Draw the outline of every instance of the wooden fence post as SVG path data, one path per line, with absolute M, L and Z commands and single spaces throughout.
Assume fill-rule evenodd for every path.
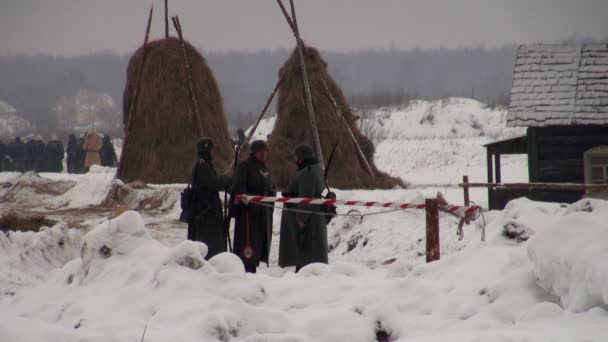
M 469 180 L 468 176 L 464 175 L 466 176 L 463 176 L 463 181 L 464 199 L 464 206 L 468 207 L 470 205 L 469 188 L 469 184 L 468 186 Z
M 425 203 L 426 215 L 426 262 L 428 263 L 440 259 L 440 250 L 439 227 L 439 220 L 438 199 L 426 199 Z

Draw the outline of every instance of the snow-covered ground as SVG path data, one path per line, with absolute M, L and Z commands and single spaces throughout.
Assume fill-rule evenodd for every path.
M 113 169 L 96 168 L 87 175 L 0 173 L 0 212 L 15 211 L 22 214 L 42 214 L 62 222 L 38 232 L 0 234 L 0 341 L 140 341 L 145 328 L 145 341 L 455 341 L 557 341 L 608 341 L 608 225 L 608 201 L 582 200 L 572 205 L 533 202 L 526 199 L 513 200 L 504 211 L 488 212 L 465 228 L 462 240 L 456 233 L 458 219 L 448 214 L 440 214 L 441 261 L 425 264 L 425 212 L 410 210 L 371 215 L 379 209 L 359 209 L 349 217 L 336 217 L 329 226 L 330 265 L 310 265 L 297 274 L 277 267 L 280 210 L 275 211 L 271 263 L 255 275 L 245 274 L 238 257 L 225 253 L 205 262 L 206 246 L 185 240 L 186 226 L 178 221 L 180 185 L 125 184 L 113 179 Z M 485 174 L 485 142 L 517 135 L 523 132 L 504 129 L 504 111 L 489 110 L 470 100 L 455 99 L 434 103 L 419 102 L 402 109 L 380 110 L 362 120 L 382 120 L 388 129 L 375 131 L 377 166 L 412 181 L 412 188 L 391 190 L 338 190 L 338 198 L 419 202 L 441 190 L 450 202 L 461 203 L 462 192 L 454 186 L 464 173 L 479 181 Z M 525 158 L 504 161 L 506 181 L 526 180 Z M 133 210 L 111 220 L 116 205 L 123 204 Z M 486 193 L 474 191 L 472 199 L 484 204 Z M 431 110 L 435 119 L 432 125 L 420 121 Z M 339 207 L 339 214 L 347 214 L 351 208 Z M 261 125 L 271 130 L 271 119 Z

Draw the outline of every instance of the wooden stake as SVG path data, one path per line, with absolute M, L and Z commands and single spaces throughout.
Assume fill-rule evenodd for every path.
M 426 207 L 426 261 L 427 263 L 441 259 L 440 258 L 440 250 L 439 227 L 439 218 L 438 203 L 437 199 L 426 199 L 425 203 Z
M 326 92 L 334 107 L 336 115 L 339 117 L 346 128 L 350 136 L 353 141 L 357 151 L 360 157 L 372 178 L 374 177 L 374 173 L 369 162 L 363 152 L 356 138 L 344 116 L 337 102 L 333 96 L 327 84 L 323 78 L 322 82 Z
M 314 109 L 312 102 L 312 98 L 303 51 L 303 43 L 300 36 L 298 27 L 296 14 L 293 0 L 290 0 L 291 12 L 291 19 L 283 6 L 281 0 L 277 0 L 296 38 L 301 72 L 302 74 L 306 98 L 306 103 L 312 130 L 317 158 L 321 166 L 322 170 L 325 170 L 324 159 L 316 122 L 316 119 Z
M 123 147 L 116 176 L 119 178 L 119 171 L 125 170 L 122 167 L 126 153 L 126 151 L 129 135 L 130 130 L 132 125 L 132 121 L 133 115 L 138 98 L 139 90 L 143 73 L 148 50 L 147 48 L 153 14 L 153 7 L 150 7 L 146 30 L 144 42 L 142 49 L 142 57 L 137 73 L 137 77 L 133 91 L 133 93 L 127 116 L 127 123 L 125 129 L 125 136 L 123 144 Z
M 199 130 L 202 134 L 203 131 L 200 120 L 198 102 L 194 88 L 194 83 L 192 77 L 191 71 L 184 40 L 182 28 L 178 16 L 172 17 L 172 19 L 175 29 L 178 34 L 183 55 L 187 78 L 187 82 L 194 114 L 194 119 Z
M 463 177 L 463 182 L 464 202 L 464 206 L 468 207 L 470 204 L 469 185 L 468 187 L 469 179 L 467 175 L 466 175 L 464 176 Z M 470 215 L 465 215 L 464 219 L 466 224 L 470 224 Z
M 168 4 L 168 0 L 166 0 L 164 1 L 165 11 L 165 38 L 169 38 L 169 25 Z
M 469 179 L 467 175 L 463 176 L 463 181 L 464 199 L 464 206 L 466 206 L 468 207 L 470 203 L 469 190 Z

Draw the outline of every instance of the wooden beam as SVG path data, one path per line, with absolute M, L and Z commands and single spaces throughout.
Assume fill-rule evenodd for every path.
M 469 182 L 469 177 L 465 175 L 464 177 L 463 175 L 463 182 L 462 186 L 464 191 L 464 206 L 466 206 L 468 207 L 470 203 L 469 188 L 468 184 Z
M 441 259 L 440 258 L 440 247 L 439 224 L 439 220 L 438 199 L 425 199 L 426 221 L 426 261 L 427 263 Z
M 528 127 L 527 132 L 528 161 L 529 177 L 529 182 L 537 182 L 540 180 L 538 170 L 539 172 L 538 159 L 538 146 L 537 127 Z
M 115 177 L 120 178 L 120 172 L 125 170 L 122 166 L 125 159 L 126 151 L 133 119 L 133 116 L 136 106 L 143 76 L 144 67 L 147 55 L 149 37 L 153 13 L 153 7 L 151 6 L 149 13 L 146 29 L 143 47 L 142 48 L 142 58 L 137 73 L 137 78 L 135 83 L 127 116 L 127 122 L 124 131 L 125 136 L 123 143 L 123 149 L 121 154 L 117 172 Z
M 597 190 L 608 190 L 608 184 L 585 184 L 563 183 L 467 183 L 469 188 L 480 188 L 503 189 L 536 189 L 555 190 L 574 191 Z M 459 184 L 460 188 L 465 184 Z
M 331 92 L 324 79 L 321 79 L 326 92 L 335 109 L 335 113 L 339 118 L 346 128 L 349 134 L 349 135 L 353 142 L 361 160 L 362 160 L 368 172 L 373 179 L 375 175 L 372 168 L 370 164 L 362 150 L 356 138 L 344 116 L 337 102 Z
M 487 177 L 488 183 L 492 183 L 494 182 L 493 175 L 493 166 L 492 162 L 493 162 L 492 158 L 492 154 L 490 150 L 488 150 L 487 153 Z
M 306 99 L 306 103 L 314 141 L 314 146 L 317 158 L 323 171 L 325 168 L 325 164 L 316 121 L 309 81 L 305 61 L 303 50 L 303 43 L 300 36 L 294 4 L 293 0 L 290 0 L 291 12 L 291 18 L 284 8 L 281 0 L 277 0 L 278 3 L 295 36 L 297 44 L 297 49 L 300 65 L 304 86 Z
M 186 48 L 185 43 L 183 37 L 183 33 L 180 21 L 178 16 L 174 16 L 172 19 L 174 26 L 179 38 L 183 56 L 186 73 L 188 87 L 190 95 L 191 103 L 193 108 L 193 112 L 194 120 L 198 129 L 201 134 L 204 134 L 199 114 L 198 100 L 196 94 L 194 90 L 195 89 Z
M 495 169 L 495 182 L 497 183 L 501 183 L 501 158 L 500 154 L 496 154 L 494 155 Z
M 166 0 L 164 1 L 165 17 L 165 38 L 169 38 L 169 25 L 168 4 L 168 0 Z

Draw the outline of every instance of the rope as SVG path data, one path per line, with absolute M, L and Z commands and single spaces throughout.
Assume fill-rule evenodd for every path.
M 481 217 L 483 222 L 482 226 L 481 239 L 482 242 L 485 242 L 486 228 L 486 222 L 485 217 L 483 212 L 480 207 L 480 210 L 472 213 L 468 213 L 463 217 L 458 213 L 456 213 L 460 219 L 460 221 L 458 225 L 456 234 L 459 236 L 458 240 L 461 241 L 464 237 L 464 230 L 463 228 L 464 224 L 467 220 L 471 221 L 475 221 Z M 472 201 L 469 203 L 476 207 L 476 203 Z
M 310 211 L 306 210 L 281 207 L 278 207 L 273 205 L 260 202 L 249 202 L 249 204 L 253 204 L 284 211 L 317 215 L 322 216 L 330 216 L 353 217 L 360 217 L 361 221 L 365 216 L 371 216 L 389 213 L 399 211 L 404 211 L 407 209 L 400 209 L 402 208 L 388 210 L 356 215 L 348 214 L 331 213 L 327 213 L 315 211 Z
M 355 215 L 350 214 L 328 213 L 298 209 L 279 207 L 261 202 L 249 202 L 249 204 L 253 204 L 273 209 L 291 212 L 310 214 L 322 216 L 358 217 L 360 222 L 367 216 L 380 215 L 400 211 L 406 211 L 406 209 L 402 209 L 400 208 Z M 484 213 L 481 209 L 473 213 L 467 213 L 463 218 L 458 212 L 454 212 L 460 219 L 456 234 L 460 236 L 457 240 L 461 241 L 464 237 L 464 231 L 463 226 L 467 218 L 471 221 L 475 221 L 481 217 L 483 221 L 481 235 L 481 241 L 485 243 L 486 231 L 486 222 Z M 471 201 L 471 204 L 476 207 L 476 203 Z

